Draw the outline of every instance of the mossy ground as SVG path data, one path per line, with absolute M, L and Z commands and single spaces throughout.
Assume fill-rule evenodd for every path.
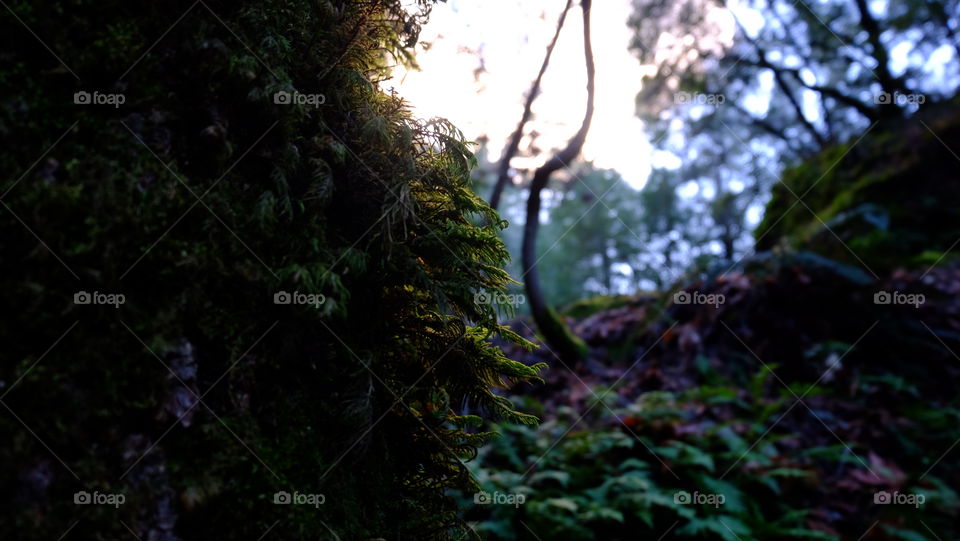
M 960 136 L 960 108 L 955 101 L 931 105 L 912 118 L 876 125 L 863 136 L 831 147 L 804 163 L 787 169 L 774 189 L 764 219 L 756 230 L 758 249 L 767 249 L 779 244 L 815 252 L 835 260 L 852 263 L 879 274 L 893 268 L 932 264 L 939 259 L 957 257 L 949 250 L 960 237 L 960 224 L 956 207 L 947 202 L 960 198 L 959 160 L 956 149 Z

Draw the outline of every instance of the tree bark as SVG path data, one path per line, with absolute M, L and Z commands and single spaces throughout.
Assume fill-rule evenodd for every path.
M 567 363 L 575 363 L 581 361 L 586 353 L 586 345 L 572 334 L 549 306 L 544 296 L 538 273 L 536 255 L 536 243 L 539 226 L 539 216 L 541 205 L 541 191 L 547 185 L 551 175 L 556 171 L 567 166 L 580 154 L 591 123 L 594 110 L 594 90 L 595 70 L 590 35 L 590 16 L 591 0 L 581 0 L 583 16 L 583 34 L 585 61 L 587 76 L 587 103 L 582 123 L 579 129 L 564 148 L 555 154 L 542 166 L 536 170 L 531 184 L 527 205 L 522 248 L 522 264 L 525 286 L 533 317 L 543 338 L 552 351 Z

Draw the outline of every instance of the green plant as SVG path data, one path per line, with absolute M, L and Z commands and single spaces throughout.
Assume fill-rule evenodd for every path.
M 490 389 L 534 379 L 541 368 L 512 361 L 488 341 L 495 336 L 526 343 L 497 322 L 496 306 L 477 301 L 479 291 L 501 291 L 511 281 L 502 267 L 509 257 L 497 235 L 504 222 L 468 188 L 473 157 L 461 133 L 447 121 L 414 119 L 401 98 L 378 88 L 393 58 L 412 63 L 412 48 L 433 1 L 401 6 L 399 1 L 170 2 L 152 5 L 69 0 L 45 5 L 12 1 L 5 13 L 5 50 L 0 67 L 0 131 L 4 210 L 0 208 L 0 281 L 4 303 L 21 308 L 0 329 L 6 348 L 0 365 L 6 410 L 0 417 L 4 486 L 19 487 L 1 495 L 0 538 L 58 538 L 70 527 L 76 511 L 71 495 L 81 489 L 124 492 L 128 504 L 118 509 L 90 508 L 72 535 L 120 539 L 132 529 L 141 537 L 257 538 L 275 526 L 280 537 L 313 539 L 334 532 L 344 538 L 446 539 L 459 522 L 447 490 L 476 486 L 463 463 L 491 433 L 478 427 L 491 418 L 530 424 L 537 422 Z M 78 291 L 122 292 L 127 302 L 116 308 L 72 303 Z M 274 505 L 278 491 L 326 494 L 324 506 Z M 73 102 L 78 92 L 126 96 L 118 107 Z M 62 54 L 64 65 L 35 40 L 33 31 Z M 323 301 L 289 304 L 291 292 Z M 277 94 L 312 96 L 314 101 L 279 99 Z
M 787 413 L 792 400 L 770 390 L 778 385 L 765 367 L 740 384 L 705 368 L 713 383 L 678 394 L 662 391 L 646 392 L 625 408 L 602 408 L 581 420 L 575 411 L 560 411 L 537 427 L 511 427 L 480 453 L 475 470 L 483 491 L 524 494 L 524 505 L 476 505 L 469 497 L 461 501 L 465 515 L 483 538 L 511 540 L 555 539 L 574 540 L 656 538 L 668 532 L 675 538 L 743 540 L 780 539 L 847 539 L 814 526 L 820 508 L 837 495 L 823 484 L 863 479 L 855 495 L 847 495 L 883 524 L 890 534 L 910 539 L 921 519 L 939 532 L 948 532 L 956 495 L 938 476 L 899 487 L 902 491 L 926 496 L 924 509 L 871 506 L 873 495 L 883 484 L 874 484 L 861 456 L 852 454 L 846 445 L 830 443 L 798 447 L 789 431 L 767 429 Z M 923 432 L 946 424 L 957 412 L 945 412 L 918 404 L 924 412 L 910 416 L 918 422 L 904 439 L 915 445 L 903 447 L 919 460 Z M 922 444 L 922 448 L 936 448 L 958 434 L 955 427 L 934 445 Z M 870 468 L 885 476 L 891 472 L 872 457 Z

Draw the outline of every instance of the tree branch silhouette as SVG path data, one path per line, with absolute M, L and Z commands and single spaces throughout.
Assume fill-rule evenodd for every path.
M 539 214 L 541 206 L 541 191 L 547 185 L 552 174 L 558 170 L 565 168 L 579 155 L 590 127 L 594 111 L 595 79 L 595 70 L 590 33 L 590 16 L 591 0 L 581 0 L 583 16 L 583 30 L 584 52 L 587 77 L 587 100 L 585 113 L 580 128 L 563 149 L 554 154 L 547 162 L 536 170 L 531 184 L 527 204 L 522 249 L 523 278 L 533 318 L 543 338 L 552 351 L 566 362 L 578 362 L 584 358 L 587 346 L 571 333 L 547 303 L 538 274 L 536 255 L 536 243 L 539 226 Z
M 532 105 L 539 93 L 542 79 L 548 67 L 553 50 L 564 25 L 567 14 L 572 4 L 572 0 L 568 0 L 559 18 L 554 35 L 548 46 L 540 69 L 527 94 L 521 118 L 504 151 L 498 167 L 498 176 L 491 195 L 489 204 L 495 210 L 497 209 L 504 189 L 510 179 L 509 170 L 511 161 L 516 154 L 522 137 L 524 127 L 532 115 Z

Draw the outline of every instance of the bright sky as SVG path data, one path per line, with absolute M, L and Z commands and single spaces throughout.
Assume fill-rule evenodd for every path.
M 435 6 L 429 22 L 421 33 L 421 41 L 433 44 L 427 51 L 417 50 L 422 72 L 398 70 L 385 87 L 392 86 L 412 104 L 418 117 L 445 117 L 455 123 L 471 141 L 485 134 L 490 138 L 491 158 L 496 159 L 520 118 L 524 96 L 537 73 L 565 0 L 538 2 L 518 0 L 452 0 Z M 596 110 L 582 156 L 600 167 L 617 169 L 632 186 L 641 187 L 650 171 L 652 150 L 639 119 L 634 114 L 634 99 L 641 86 L 642 67 L 627 48 L 632 34 L 625 24 L 630 14 L 630 0 L 601 0 L 593 3 L 591 18 L 592 39 L 596 68 Z M 573 3 L 543 82 L 541 94 L 534 105 L 534 119 L 529 126 L 541 133 L 538 144 L 544 151 L 563 146 L 580 125 L 585 105 L 585 72 L 582 44 L 582 19 L 578 1 Z M 482 52 L 486 72 L 474 78 L 481 61 L 478 52 Z M 528 166 L 516 158 L 514 165 Z M 531 166 L 546 158 L 542 155 Z
M 393 78 L 382 86 L 394 88 L 410 102 L 419 117 L 444 117 L 454 122 L 471 141 L 488 135 L 492 160 L 496 159 L 520 118 L 524 96 L 536 75 L 565 0 L 450 0 L 435 6 L 429 22 L 423 29 L 420 40 L 432 46 L 417 53 L 422 72 L 397 69 Z M 663 167 L 676 167 L 676 159 L 664 153 L 654 154 L 641 122 L 634 114 L 635 97 L 640 88 L 644 68 L 627 48 L 633 34 L 625 24 L 631 13 L 630 0 L 597 0 L 592 7 L 592 37 L 596 67 L 596 110 L 582 156 L 600 167 L 618 170 L 633 187 L 642 187 L 653 163 Z M 534 108 L 534 119 L 527 127 L 541 133 L 537 146 L 546 151 L 563 146 L 581 123 L 585 102 L 585 69 L 583 64 L 581 11 L 576 0 L 570 11 Z M 729 3 L 749 32 L 763 26 L 762 16 L 737 1 Z M 907 63 L 911 46 L 902 45 L 891 50 L 894 72 L 902 71 Z M 764 110 L 773 79 L 764 73 L 760 95 L 746 107 Z M 820 111 L 811 93 L 805 97 L 805 113 L 815 122 Z M 544 154 L 527 163 L 516 157 L 514 165 L 535 168 L 546 158 Z M 946 45 L 938 53 L 953 54 Z M 485 71 L 479 72 L 481 55 Z

